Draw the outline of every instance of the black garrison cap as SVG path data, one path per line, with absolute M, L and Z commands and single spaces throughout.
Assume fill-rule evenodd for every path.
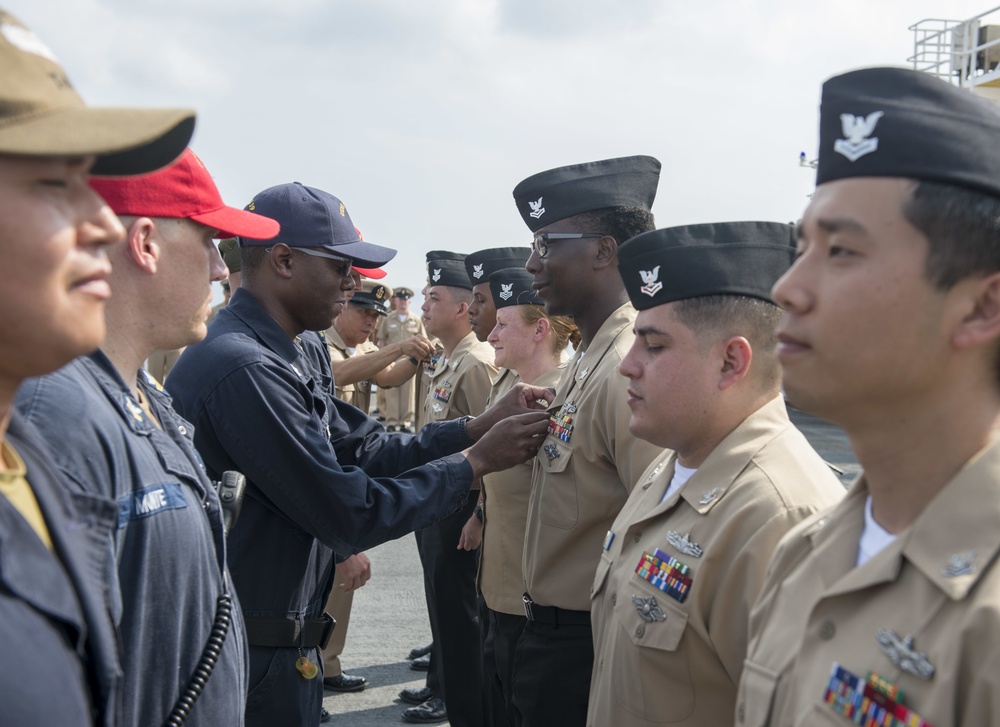
M 526 225 L 533 232 L 553 222 L 583 213 L 615 206 L 635 207 L 650 210 L 655 197 L 661 166 L 659 161 L 649 156 L 630 156 L 556 168 L 533 175 L 519 183 L 513 191 L 514 199 Z
M 692 225 L 660 229 L 640 234 L 623 244 L 618 251 L 618 267 L 632 304 L 639 311 L 678 300 L 715 295 L 730 295 L 756 297 L 771 302 L 770 289 L 791 266 L 795 249 L 794 227 L 785 223 L 751 221 Z
M 470 281 L 473 286 L 488 282 L 489 277 L 494 271 L 504 268 L 522 266 L 526 263 L 531 251 L 531 247 L 506 247 L 481 250 L 468 255 L 465 260 L 465 265 Z
M 460 288 L 468 290 L 473 289 L 466 271 L 464 262 L 467 255 L 446 251 L 431 251 L 426 254 L 428 278 L 428 284 L 432 286 L 440 285 Z
M 532 286 L 534 275 L 525 270 L 523 266 L 499 269 L 489 275 L 489 285 L 495 308 L 499 309 L 504 307 L 529 304 L 544 305 L 544 301 L 538 297 Z
M 870 68 L 851 72 L 829 79 L 823 86 L 820 114 L 820 147 L 816 185 L 839 179 L 855 177 L 895 177 L 934 181 L 968 187 L 1000 198 L 1000 111 L 993 104 L 927 73 L 899 68 Z
M 348 304 L 377 311 L 381 315 L 385 316 L 388 310 L 389 300 L 389 290 L 384 284 L 369 284 L 366 280 L 362 286 L 361 290 L 355 292 Z

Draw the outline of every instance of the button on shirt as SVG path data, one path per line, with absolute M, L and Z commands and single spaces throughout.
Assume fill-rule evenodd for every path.
M 737 725 L 805 726 L 851 724 L 824 700 L 835 664 L 864 682 L 870 670 L 900 689 L 902 705 L 934 727 L 975 727 L 1000 724 L 1000 519 L 1000 442 L 998 438 L 970 460 L 896 539 L 862 565 L 855 567 L 868 490 L 863 474 L 838 506 L 801 524 L 782 540 L 772 561 L 762 594 L 751 615 L 751 640 L 737 702 Z
M 426 427 L 418 436 L 385 433 L 384 428 L 359 410 L 334 398 L 328 355 L 314 364 L 247 290 L 241 287 L 212 323 L 206 340 L 187 349 L 171 373 L 169 387 L 179 411 L 195 424 L 195 443 L 213 477 L 226 470 L 242 471 L 249 481 L 240 518 L 229 535 L 230 565 L 245 613 L 266 617 L 319 617 L 332 581 L 333 550 L 344 557 L 429 525 L 459 508 L 467 499 L 473 470 L 459 450 L 471 444 L 458 421 Z
M 191 442 L 191 427 L 171 409 L 169 397 L 141 370 L 137 384 L 161 428 L 150 420 L 106 356 L 100 351 L 76 360 L 54 374 L 25 382 L 18 394 L 17 405 L 50 441 L 59 441 L 51 459 L 74 488 L 115 502 L 118 519 L 111 533 L 117 561 L 121 608 L 122 661 L 125 675 L 124 724 L 162 725 L 194 672 L 212 630 L 218 598 L 224 591 L 225 544 L 220 503 Z M 241 724 L 246 683 L 245 633 L 238 607 L 217 664 L 186 725 Z

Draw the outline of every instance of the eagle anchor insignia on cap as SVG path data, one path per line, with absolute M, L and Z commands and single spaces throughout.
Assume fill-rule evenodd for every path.
M 652 297 L 663 288 L 663 284 L 658 281 L 660 267 L 658 264 L 652 271 L 640 270 L 640 275 L 644 285 L 639 289 L 643 294 Z
M 846 113 L 840 115 L 843 133 L 846 138 L 836 140 L 833 147 L 835 151 L 841 154 L 853 163 L 862 157 L 877 150 L 879 141 L 878 137 L 871 137 L 880 118 L 885 114 L 881 111 L 875 111 L 864 117 Z

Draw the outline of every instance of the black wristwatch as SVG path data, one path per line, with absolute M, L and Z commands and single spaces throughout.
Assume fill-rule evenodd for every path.
M 483 507 L 478 503 L 474 510 L 474 514 L 480 522 L 480 523 L 484 523 L 484 512 Z

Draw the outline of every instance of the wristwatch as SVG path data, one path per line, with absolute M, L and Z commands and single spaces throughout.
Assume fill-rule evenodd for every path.
M 481 523 L 485 522 L 484 521 L 484 512 L 483 508 L 481 504 L 477 504 L 474 510 L 474 514 Z

